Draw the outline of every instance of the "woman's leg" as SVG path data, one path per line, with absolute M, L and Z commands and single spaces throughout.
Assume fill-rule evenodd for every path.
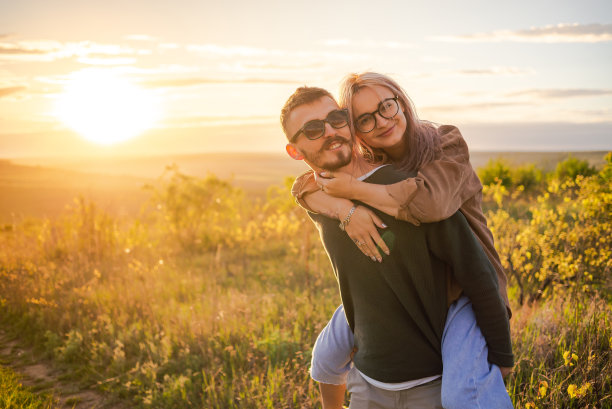
M 500 370 L 496 365 L 489 363 L 487 359 L 488 351 L 486 342 L 476 322 L 471 303 L 467 297 L 463 296 L 452 305 L 449 309 L 442 340 L 443 375 L 442 380 L 442 406 L 447 409 L 453 409 L 480 408 L 484 409 L 493 408 L 503 409 L 514 407 L 506 390 Z

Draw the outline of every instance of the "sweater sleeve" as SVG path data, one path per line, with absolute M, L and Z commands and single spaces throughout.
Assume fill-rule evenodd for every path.
M 308 194 L 320 190 L 315 181 L 314 174 L 313 170 L 308 170 L 297 177 L 292 186 L 291 193 L 294 197 L 296 201 L 301 207 L 310 212 L 316 213 L 309 207 L 303 198 Z
M 469 161 L 469 149 L 458 128 L 450 125 L 443 125 L 438 129 L 441 136 L 441 150 L 436 159 L 420 169 L 416 177 L 393 184 L 387 186 L 387 192 L 397 203 L 399 208 L 397 218 L 418 225 L 422 222 L 432 222 L 446 219 L 456 212 L 467 199 L 477 194 L 482 188 L 480 181 Z
M 433 254 L 451 266 L 454 276 L 466 295 L 471 301 L 478 325 L 488 345 L 488 361 L 502 367 L 513 367 L 513 358 L 508 315 L 504 304 L 499 294 L 496 272 L 471 230 L 465 218 L 461 212 L 457 212 L 449 218 L 440 222 L 428 225 L 427 237 L 429 246 Z

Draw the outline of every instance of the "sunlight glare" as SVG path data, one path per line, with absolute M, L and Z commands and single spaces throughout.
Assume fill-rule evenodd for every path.
M 109 145 L 130 139 L 152 127 L 157 116 L 154 96 L 131 83 L 127 80 L 109 71 L 99 70 L 83 70 L 72 74 L 63 92 L 57 100 L 55 114 L 59 119 L 86 139 L 95 143 L 103 145 Z

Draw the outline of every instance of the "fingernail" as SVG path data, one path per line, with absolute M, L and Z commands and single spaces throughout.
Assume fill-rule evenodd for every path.
M 379 263 L 382 263 L 382 258 L 380 257 L 377 259 Z
M 376 259 L 374 256 L 369 257 L 373 260 L 371 261 L 374 261 L 375 263 Z
M 386 250 L 384 251 L 386 255 L 390 255 L 390 251 L 388 250 Z
M 386 228 L 388 226 L 386 224 L 382 223 L 382 228 Z
M 321 172 L 320 173 L 321 176 L 325 176 L 328 174 L 324 171 L 323 171 Z

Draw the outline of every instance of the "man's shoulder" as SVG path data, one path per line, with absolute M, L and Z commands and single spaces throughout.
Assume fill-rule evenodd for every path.
M 391 164 L 383 165 L 377 168 L 362 181 L 368 183 L 384 185 L 393 184 L 399 182 L 408 178 L 409 177 L 414 176 L 407 172 L 398 168 Z

